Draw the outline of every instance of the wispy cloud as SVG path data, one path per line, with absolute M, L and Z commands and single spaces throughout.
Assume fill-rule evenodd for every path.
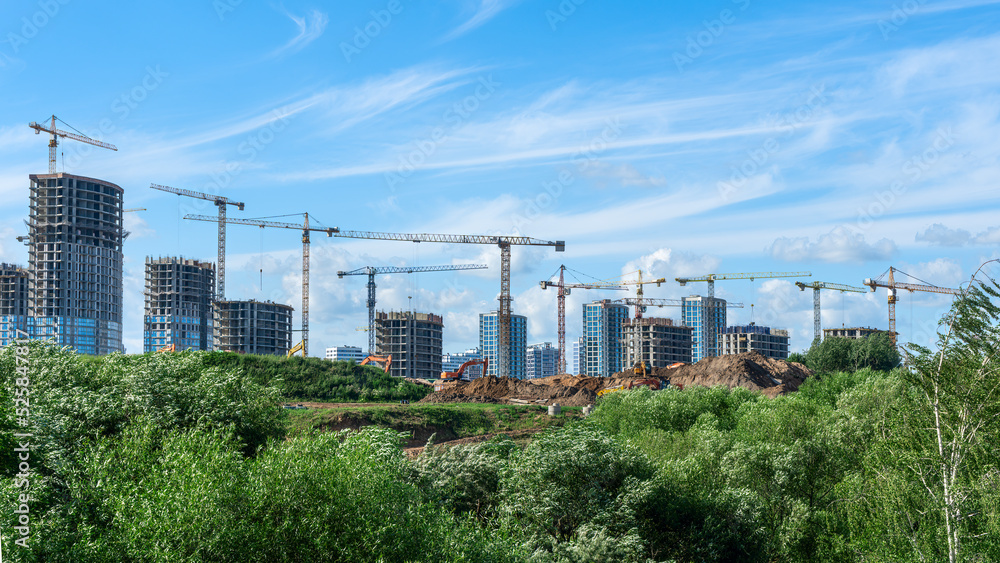
M 275 58 L 300 51 L 303 48 L 320 37 L 324 32 L 329 21 L 329 19 L 327 15 L 317 10 L 312 11 L 304 17 L 299 17 L 282 8 L 283 13 L 294 22 L 298 29 L 298 34 L 283 46 L 270 53 L 270 58 Z
M 817 261 L 837 263 L 882 260 L 889 260 L 897 251 L 896 243 L 884 238 L 872 244 L 867 243 L 863 234 L 854 233 L 844 228 L 837 228 L 829 233 L 822 235 L 813 243 L 808 237 L 799 237 L 793 238 L 783 237 L 776 239 L 768 250 L 769 254 L 775 259 L 789 261 Z
M 447 34 L 442 40 L 444 42 L 454 39 L 484 24 L 502 11 L 519 3 L 521 0 L 478 0 L 478 7 L 472 17 Z

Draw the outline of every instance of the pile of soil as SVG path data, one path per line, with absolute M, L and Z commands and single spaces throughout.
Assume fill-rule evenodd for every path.
M 769 398 L 795 391 L 813 373 L 802 364 L 769 358 L 755 351 L 747 353 L 706 358 L 694 364 L 681 366 L 673 369 L 657 368 L 653 369 L 653 375 L 661 379 L 669 379 L 672 383 L 681 385 L 724 386 L 731 388 L 740 387 L 761 392 Z M 628 372 L 615 375 L 624 376 Z
M 421 403 L 454 403 L 458 402 L 532 404 L 575 406 L 595 404 L 598 390 L 625 385 L 640 378 L 630 371 L 617 373 L 612 377 L 592 377 L 563 374 L 539 379 L 523 380 L 490 376 L 467 382 L 461 381 L 444 383 L 441 390 L 425 397 Z M 760 392 L 771 398 L 795 391 L 813 373 L 802 364 L 769 358 L 757 352 L 707 358 L 695 364 L 681 366 L 673 369 L 655 367 L 650 376 L 686 387 L 690 385 L 740 387 Z
M 566 406 L 585 406 L 595 403 L 596 391 L 588 387 L 559 384 L 550 384 L 547 380 L 551 379 L 524 380 L 487 376 L 468 382 L 463 381 L 444 383 L 441 391 L 433 393 L 421 399 L 420 403 L 441 403 L 472 402 L 536 404 L 550 405 L 556 403 Z

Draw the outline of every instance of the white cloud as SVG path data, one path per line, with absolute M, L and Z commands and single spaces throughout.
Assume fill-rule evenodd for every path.
M 627 187 L 631 186 L 646 187 L 662 187 L 667 185 L 666 177 L 642 174 L 634 165 L 627 163 L 616 165 L 601 161 L 594 161 L 581 165 L 581 172 L 586 176 L 597 179 L 597 187 Z
M 625 274 L 640 270 L 644 273 L 644 279 L 666 278 L 671 283 L 675 277 L 702 275 L 716 271 L 721 262 L 718 258 L 706 255 L 697 255 L 690 253 L 676 251 L 670 248 L 660 248 L 653 252 L 627 262 L 622 269 L 622 273 Z
M 813 243 L 809 237 L 777 238 L 767 250 L 773 258 L 788 261 L 860 262 L 890 259 L 896 252 L 897 248 L 895 242 L 884 238 L 872 244 L 867 243 L 863 234 L 854 233 L 843 227 L 837 227 L 827 234 L 822 235 Z
M 1000 227 L 992 227 L 978 234 L 972 241 L 976 244 L 996 244 L 1000 243 Z
M 968 243 L 971 238 L 971 234 L 967 231 L 960 229 L 951 229 L 939 223 L 935 223 L 915 236 L 915 240 L 919 242 L 925 242 L 939 246 L 962 246 Z
M 475 12 L 472 17 L 447 34 L 442 41 L 449 41 L 481 26 L 504 10 L 513 6 L 520 2 L 520 0 L 478 0 L 478 5 Z
M 298 34 L 287 43 L 270 54 L 271 57 L 278 57 L 283 55 L 297 52 L 320 37 L 324 32 L 329 20 L 327 15 L 317 10 L 312 11 L 304 17 L 298 17 L 283 9 L 285 15 L 294 22 L 298 29 Z

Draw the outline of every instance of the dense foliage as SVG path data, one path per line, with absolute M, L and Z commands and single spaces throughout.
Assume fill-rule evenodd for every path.
M 865 368 L 886 371 L 900 365 L 901 358 L 888 333 L 880 332 L 861 339 L 841 338 L 827 338 L 820 342 L 814 342 L 805 355 L 798 355 L 788 358 L 792 361 L 802 361 L 811 369 L 820 372 L 854 371 Z
M 431 392 L 430 387 L 416 384 L 391 376 L 376 366 L 361 366 L 349 361 L 331 361 L 318 358 L 294 356 L 290 358 L 264 355 L 250 355 L 216 351 L 200 354 L 206 366 L 242 369 L 254 381 L 262 385 L 277 387 L 284 398 L 291 400 L 309 400 L 329 402 L 397 402 L 401 400 L 417 401 Z

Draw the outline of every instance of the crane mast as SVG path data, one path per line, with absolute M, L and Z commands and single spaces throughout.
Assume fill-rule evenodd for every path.
M 897 343 L 896 318 L 895 306 L 898 299 L 898 290 L 903 289 L 912 292 L 917 291 L 956 295 L 961 293 L 961 290 L 930 285 L 896 282 L 894 278 L 894 272 L 906 273 L 891 266 L 888 271 L 888 281 L 882 281 L 881 277 L 877 279 L 866 278 L 862 284 L 868 286 L 873 293 L 877 287 L 883 287 L 889 290 L 887 295 L 890 338 L 895 346 Z
M 847 285 L 827 282 L 815 281 L 809 284 L 802 282 L 795 282 L 796 286 L 803 292 L 808 287 L 813 288 L 814 320 L 814 342 L 820 341 L 822 335 L 821 322 L 820 291 L 823 289 L 837 290 L 842 293 L 846 292 L 865 293 L 865 289 Z
M 223 196 L 216 195 L 151 183 L 150 188 L 174 194 L 213 202 L 218 208 L 218 234 L 216 276 L 216 300 L 221 301 L 225 299 L 225 259 L 226 237 L 226 225 L 227 221 L 226 210 L 226 205 L 235 205 L 240 211 L 244 210 L 244 203 L 231 200 Z
M 565 265 L 561 265 L 559 269 L 559 283 L 544 280 L 540 282 L 541 290 L 550 287 L 558 288 L 557 297 L 558 352 L 558 373 L 566 373 L 565 328 L 565 304 L 566 296 L 570 295 L 572 289 L 591 289 L 622 290 L 627 289 L 619 282 L 574 283 L 566 284 L 564 279 Z
M 565 241 L 545 241 L 522 236 L 492 235 L 465 235 L 410 233 L 396 233 L 361 231 L 341 231 L 334 236 L 345 238 L 350 238 L 397 241 L 480 244 L 497 245 L 501 251 L 501 288 L 498 311 L 499 373 L 501 377 L 509 377 L 511 368 L 510 355 L 511 303 L 510 286 L 510 269 L 511 245 L 546 246 L 554 247 L 557 252 L 565 250 Z
M 227 224 L 235 224 L 255 226 L 262 228 L 281 228 L 302 230 L 301 240 L 303 245 L 302 258 L 302 300 L 301 323 L 303 357 L 308 355 L 309 305 L 309 264 L 310 232 L 316 231 L 326 233 L 328 237 L 332 237 L 339 230 L 335 228 L 322 228 L 310 227 L 308 213 L 303 213 L 304 219 L 303 224 L 250 219 L 225 218 L 223 222 Z M 209 216 L 188 214 L 184 219 L 214 222 L 219 219 Z
M 368 281 L 367 285 L 368 293 L 367 303 L 369 323 L 367 328 L 369 344 L 368 349 L 369 356 L 375 354 L 375 338 L 376 334 L 375 325 L 376 286 L 375 275 L 397 274 L 401 273 L 408 274 L 430 272 L 451 271 L 481 269 L 487 269 L 488 265 L 469 265 L 424 266 L 420 267 L 413 267 L 369 266 L 350 271 L 337 271 L 338 278 L 355 275 L 368 275 Z
M 44 131 L 50 134 L 50 138 L 48 146 L 49 151 L 48 174 L 57 174 L 57 165 L 56 160 L 58 141 L 59 136 L 115 151 L 119 150 L 112 144 L 97 140 L 81 134 L 77 134 L 61 130 L 56 127 L 57 116 L 51 115 L 51 124 L 48 126 L 34 122 L 29 123 L 29 127 L 35 130 L 36 135 Z

